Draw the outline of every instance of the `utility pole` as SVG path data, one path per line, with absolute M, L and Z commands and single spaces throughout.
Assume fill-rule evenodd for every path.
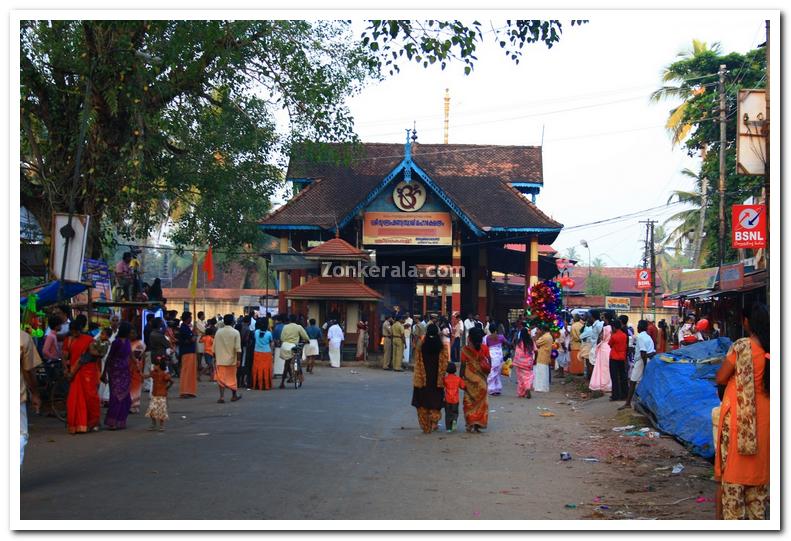
M 646 224 L 646 228 L 645 247 L 643 261 L 643 269 L 648 268 L 650 263 L 651 279 L 651 285 L 652 307 L 655 318 L 656 314 L 656 259 L 654 237 L 654 225 L 658 222 L 654 220 L 649 219 L 638 223 Z M 647 298 L 647 292 L 645 294 Z
M 720 134 L 719 165 L 719 255 L 718 260 L 720 268 L 723 265 L 725 249 L 725 185 L 726 163 L 725 159 L 726 143 L 726 115 L 725 82 L 726 65 L 720 65 L 719 72 L 719 112 Z
M 767 235 L 765 253 L 765 263 L 767 271 L 767 277 L 769 272 L 769 249 L 770 229 L 769 224 L 770 210 L 769 206 L 770 200 L 770 20 L 765 20 L 766 34 L 766 89 L 765 93 L 766 107 L 766 113 L 764 125 L 764 131 L 766 138 L 766 154 L 764 180 L 764 201 L 767 225 L 766 231 Z M 767 305 L 769 301 L 769 281 L 767 278 L 767 289 L 766 293 Z
M 444 134 L 443 141 L 444 139 L 444 144 L 448 144 L 449 138 L 449 112 L 450 102 L 449 89 L 447 88 L 445 89 L 444 104 Z

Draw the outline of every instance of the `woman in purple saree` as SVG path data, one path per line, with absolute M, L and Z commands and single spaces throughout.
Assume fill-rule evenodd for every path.
M 131 406 L 131 397 L 130 393 L 131 377 L 129 366 L 131 354 L 131 344 L 129 338 L 131 326 L 128 322 L 122 322 L 119 326 L 116 338 L 112 343 L 107 359 L 102 380 L 109 381 L 110 395 L 109 405 L 104 424 L 111 430 L 122 429 L 126 428 L 126 422 Z

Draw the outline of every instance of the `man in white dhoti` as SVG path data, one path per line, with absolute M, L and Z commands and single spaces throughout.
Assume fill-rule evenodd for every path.
M 340 368 L 341 356 L 341 348 L 344 338 L 344 334 L 340 326 L 337 321 L 333 321 L 328 330 L 327 336 L 329 347 L 330 366 L 336 368 Z
M 303 349 L 303 355 L 307 363 L 307 367 L 306 369 L 307 373 L 312 373 L 314 365 L 315 359 L 319 354 L 319 342 L 322 337 L 322 330 L 317 326 L 315 318 L 310 318 L 308 327 L 307 327 L 306 332 L 310 340 L 308 345 Z

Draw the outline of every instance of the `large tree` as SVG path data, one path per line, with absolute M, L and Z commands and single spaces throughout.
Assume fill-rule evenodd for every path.
M 51 211 L 73 210 L 90 215 L 122 236 L 144 238 L 161 221 L 171 219 L 171 236 L 180 244 L 212 242 L 216 246 L 236 247 L 255 238 L 257 220 L 269 209 L 269 197 L 282 181 L 281 162 L 292 139 L 347 140 L 353 138 L 352 119 L 343 104 L 346 97 L 357 90 L 366 79 L 377 74 L 377 63 L 352 39 L 343 23 L 298 21 L 23 21 L 21 32 L 21 200 L 48 232 Z M 86 124 L 79 178 L 73 181 L 84 111 Z M 278 131 L 275 114 L 285 108 L 290 125 Z M 92 252 L 97 256 L 101 245 L 98 226 L 92 230 Z
M 675 73 L 678 80 L 695 81 L 698 89 L 685 97 L 681 114 L 676 119 L 679 126 L 688 126 L 682 144 L 689 156 L 703 155 L 701 170 L 695 174 L 698 196 L 690 192 L 688 201 L 699 205 L 705 201 L 704 231 L 698 252 L 704 256 L 697 258 L 706 266 L 718 266 L 718 212 L 720 195 L 718 189 L 720 136 L 719 119 L 719 97 L 716 84 L 720 64 L 724 64 L 727 69 L 725 80 L 726 112 L 726 172 L 725 185 L 726 231 L 730 231 L 730 207 L 760 193 L 763 182 L 762 177 L 742 175 L 736 173 L 736 118 L 738 91 L 743 88 L 765 88 L 766 65 L 765 50 L 757 49 L 744 54 L 736 53 L 722 54 L 717 50 L 708 50 L 673 63 L 665 71 Z M 726 243 L 724 254 L 725 261 L 734 260 L 737 256 L 736 251 L 732 249 L 726 232 Z M 686 227 L 688 232 L 693 222 L 690 218 L 697 212 L 693 207 L 693 213 L 679 216 L 679 222 L 687 221 Z
M 171 239 L 179 246 L 211 244 L 219 249 L 254 244 L 258 235 L 256 221 L 270 209 L 270 197 L 282 184 L 285 161 L 297 142 L 355 142 L 352 119 L 344 101 L 384 70 L 397 71 L 399 59 L 427 64 L 460 61 L 469 73 L 477 59 L 474 53 L 488 31 L 478 22 L 440 21 L 369 21 L 363 36 L 353 37 L 349 21 L 60 21 L 23 21 L 21 25 L 21 143 L 20 172 L 22 205 L 31 211 L 45 232 L 49 232 L 52 211 L 93 215 L 89 253 L 99 256 L 106 241 L 102 236 L 144 238 L 165 223 Z M 516 63 L 525 44 L 540 42 L 550 47 L 559 40 L 562 26 L 559 21 L 522 20 L 499 23 L 492 36 Z M 81 162 L 75 182 L 76 158 L 82 145 Z

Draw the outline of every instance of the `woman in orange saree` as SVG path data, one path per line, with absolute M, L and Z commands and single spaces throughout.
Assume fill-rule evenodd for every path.
M 480 432 L 480 429 L 486 429 L 488 424 L 488 393 L 487 378 L 491 368 L 491 363 L 487 355 L 483 352 L 482 347 L 484 332 L 478 326 L 469 331 L 469 344 L 461 350 L 461 374 L 465 384 L 465 389 L 463 403 L 465 422 L 467 432 Z
M 722 518 L 762 520 L 766 518 L 766 508 L 768 500 L 770 444 L 769 355 L 769 314 L 765 305 L 757 304 L 752 308 L 749 318 L 744 318 L 743 324 L 750 337 L 738 340 L 733 344 L 716 376 L 716 384 L 726 386 L 719 413 L 718 444 L 715 459 L 715 477 L 722 483 L 718 493 Z
M 98 430 L 100 422 L 100 405 L 98 393 L 99 377 L 99 364 L 95 361 L 81 363 L 82 356 L 87 353 L 93 341 L 92 336 L 82 333 L 82 325 L 80 321 L 73 321 L 70 325 L 70 334 L 64 341 L 62 350 L 64 366 L 68 368 L 67 376 L 70 380 L 69 390 L 67 400 L 67 428 L 69 433 L 74 434 Z

